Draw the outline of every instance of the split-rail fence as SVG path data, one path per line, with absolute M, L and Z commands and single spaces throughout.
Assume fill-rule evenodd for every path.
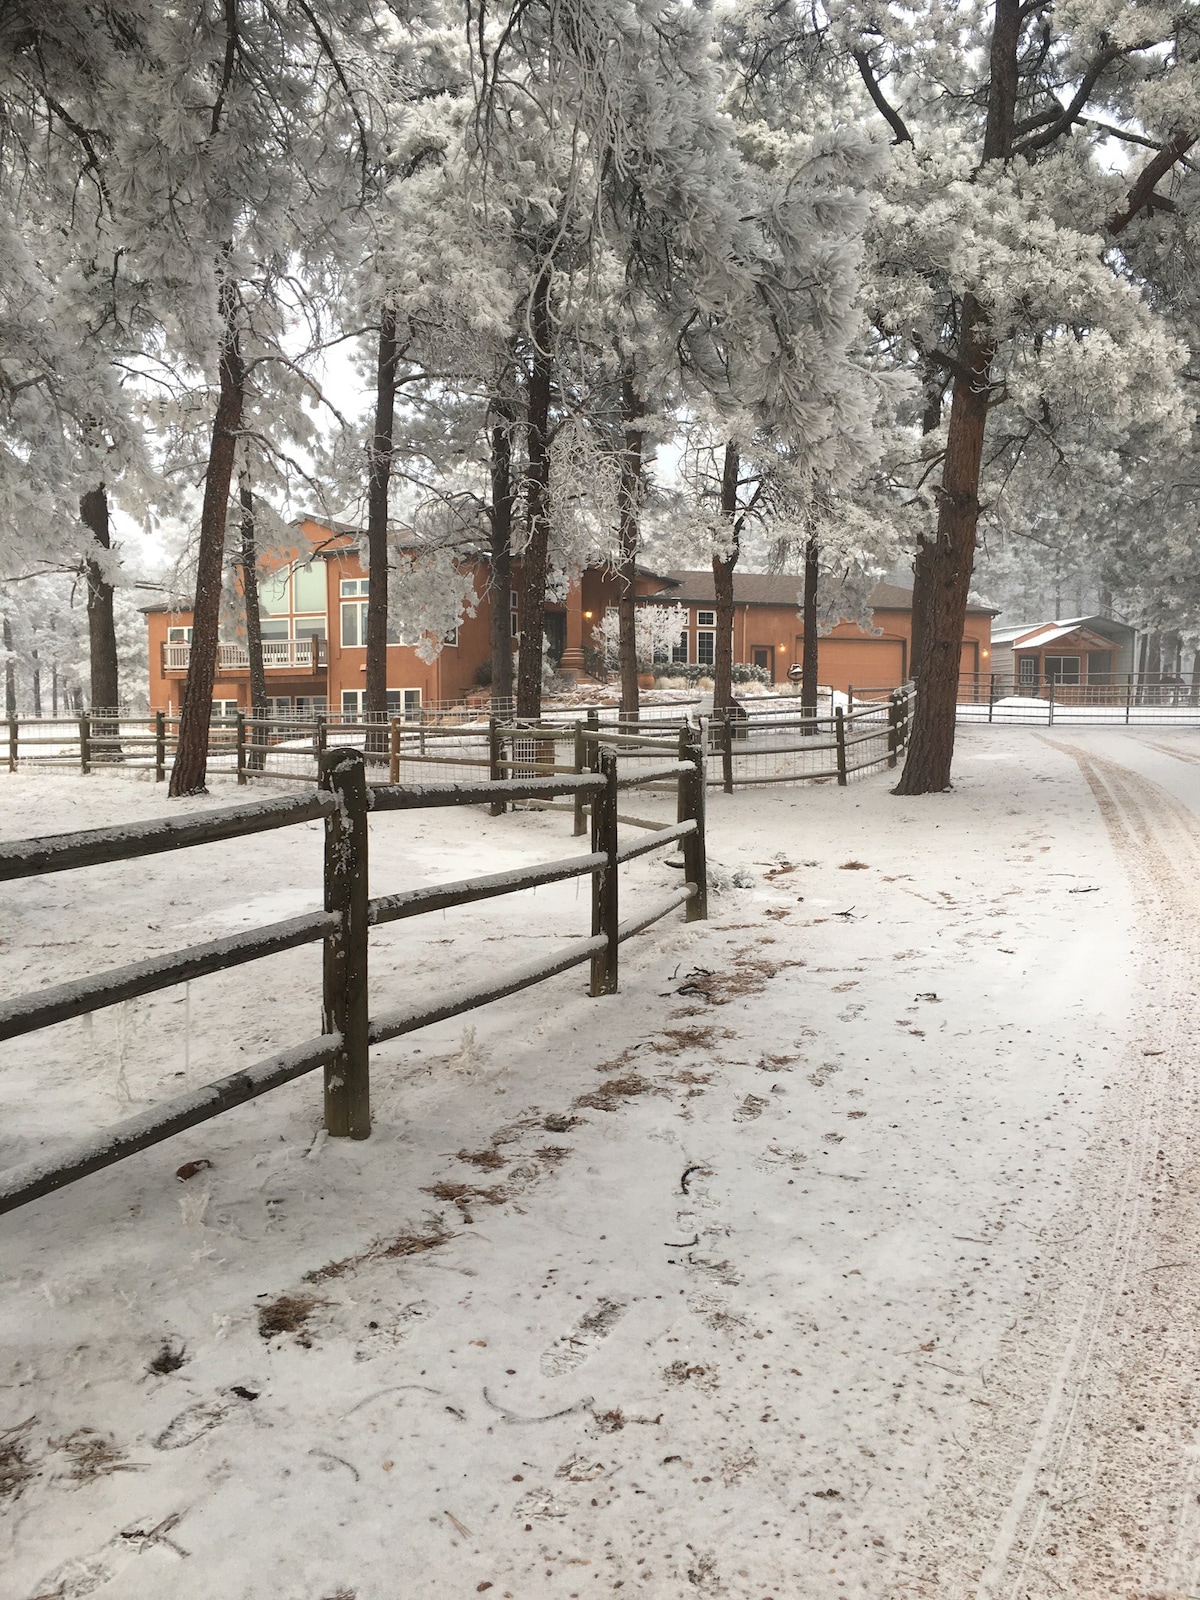
M 208 766 L 211 777 L 230 776 L 242 786 L 260 778 L 313 783 L 326 750 L 337 745 L 362 745 L 370 781 L 395 783 L 439 775 L 446 767 L 473 771 L 486 780 L 595 771 L 595 752 L 603 746 L 615 751 L 623 767 L 635 768 L 673 749 L 681 727 L 696 727 L 705 758 L 706 783 L 730 792 L 745 785 L 835 780 L 844 785 L 853 775 L 885 765 L 894 767 L 907 742 L 913 694 L 912 688 L 862 692 L 824 713 L 807 717 L 796 698 L 750 700 L 699 721 L 661 707 L 633 722 L 595 710 L 522 721 L 510 717 L 485 717 L 472 707 L 373 722 L 318 716 L 309 721 L 243 715 L 213 718 Z M 146 722 L 98 712 L 58 721 L 8 720 L 8 769 L 74 767 L 85 774 L 101 768 L 152 769 L 157 780 L 164 781 L 176 746 L 178 719 L 159 712 Z
M 22 841 L 0 846 L 0 882 L 118 862 L 324 819 L 324 909 L 35 992 L 0 1005 L 0 1040 L 22 1035 L 203 976 L 318 941 L 323 943 L 322 1032 L 308 1041 L 5 1173 L 0 1173 L 0 1212 L 12 1210 L 310 1072 L 324 1069 L 324 1123 L 330 1135 L 363 1139 L 370 1134 L 370 1047 L 490 1003 L 590 961 L 590 994 L 606 995 L 618 990 L 620 945 L 682 906 L 689 921 L 707 917 L 704 756 L 694 733 L 684 729 L 669 756 L 639 773 L 620 772 L 613 750 L 598 749 L 594 768 L 475 782 L 368 785 L 363 751 L 337 747 L 322 751 L 318 790 L 209 813 Z M 554 954 L 373 1018 L 369 1009 L 369 930 L 389 922 L 583 876 L 591 879 L 591 933 Z M 389 811 L 560 799 L 590 807 L 590 851 L 562 860 L 372 898 L 369 881 L 369 817 Z M 633 859 L 676 842 L 683 853 L 684 881 L 665 898 L 621 912 L 620 867 Z M 619 793 L 651 785 L 674 787 L 678 820 L 630 841 L 619 840 Z

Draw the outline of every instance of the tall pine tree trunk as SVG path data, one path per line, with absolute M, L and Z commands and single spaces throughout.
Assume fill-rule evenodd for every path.
M 238 289 L 229 277 L 227 249 L 219 297 L 222 331 L 219 365 L 219 397 L 213 424 L 202 508 L 189 666 L 181 707 L 178 742 L 169 785 L 169 796 L 176 797 L 204 792 L 218 649 L 226 524 L 237 442 L 245 401 L 245 370 L 237 330 Z
M 390 477 L 394 447 L 394 416 L 398 349 L 395 310 L 384 306 L 381 317 L 376 369 L 376 403 L 369 472 L 367 545 L 370 575 L 367 616 L 364 708 L 366 721 L 365 750 L 380 757 L 388 751 L 388 738 L 384 725 L 387 713 L 388 577 L 389 571 L 388 532 Z
M 92 712 L 119 709 L 119 682 L 117 649 L 115 631 L 113 586 L 107 580 L 99 562 L 90 559 L 85 562 L 90 668 L 90 704 Z M 111 549 L 109 509 L 106 487 L 102 484 L 80 497 L 80 514 L 98 546 L 105 550 Z M 113 737 L 95 741 L 111 759 L 119 755 L 119 746 Z M 119 730 L 119 724 L 111 729 L 114 736 Z
M 715 597 L 715 623 L 713 712 L 718 715 L 733 710 L 732 674 L 734 606 L 734 572 L 739 556 L 742 519 L 739 509 L 740 452 L 736 443 L 730 440 L 725 447 L 722 476 L 721 502 L 727 545 L 726 554 L 713 554 L 712 563 Z
M 495 400 L 493 404 L 493 424 L 490 430 L 491 462 L 490 557 L 492 601 L 490 623 L 492 706 L 499 714 L 508 715 L 512 710 L 513 676 L 511 609 L 512 575 L 512 535 L 515 492 L 513 477 L 512 437 L 513 409 L 508 401 Z
M 13 658 L 13 626 L 6 616 L 0 627 L 0 640 L 5 648 L 5 717 L 16 717 L 16 662 Z
M 618 595 L 619 657 L 621 688 L 620 715 L 623 720 L 637 722 L 640 712 L 638 674 L 639 668 L 636 631 L 636 564 L 640 543 L 640 513 L 642 490 L 644 431 L 640 425 L 644 411 L 634 383 L 632 371 L 627 369 L 622 376 L 622 413 L 624 440 L 620 458 L 618 491 L 620 560 L 618 572 L 620 586 Z
M 806 541 L 802 617 L 803 636 L 801 688 L 802 732 L 813 735 L 817 733 L 819 654 L 818 629 L 819 544 L 816 532 L 812 531 Z
M 241 509 L 240 537 L 241 541 L 240 562 L 242 572 L 248 661 L 251 716 L 251 747 L 248 761 L 252 770 L 262 770 L 265 764 L 264 755 L 267 738 L 265 723 L 267 695 L 262 643 L 261 620 L 257 568 L 257 548 L 255 506 L 249 471 L 245 469 L 239 476 L 239 501 Z
M 516 710 L 519 717 L 537 720 L 541 711 L 544 616 L 548 573 L 549 532 L 550 411 L 553 360 L 550 306 L 550 266 L 545 265 L 533 288 L 530 312 L 532 347 L 527 393 L 527 444 L 526 509 L 528 536 L 522 558 L 520 632 Z
M 962 641 L 974 557 L 979 506 L 978 493 L 989 402 L 991 367 L 997 345 L 987 329 L 986 311 L 969 292 L 961 298 L 955 371 L 935 541 L 927 550 L 930 565 L 924 594 L 918 688 L 907 760 L 896 794 L 915 795 L 941 792 L 950 786 Z M 1021 0 L 996 0 L 990 59 L 991 72 L 982 156 L 984 163 L 1005 161 L 1011 152 L 1017 91 L 1017 52 L 1021 28 Z

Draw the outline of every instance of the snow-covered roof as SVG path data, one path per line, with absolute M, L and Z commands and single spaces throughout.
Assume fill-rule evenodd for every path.
M 1100 635 L 1078 621 L 1073 620 L 1045 625 L 1027 635 L 1013 640 L 1014 650 L 1040 649 L 1076 634 L 1080 635 L 1085 643 L 1093 643 L 1102 648 L 1116 648 L 1115 642 Z

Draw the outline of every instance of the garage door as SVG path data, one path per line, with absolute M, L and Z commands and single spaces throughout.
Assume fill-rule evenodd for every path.
M 905 649 L 903 641 L 884 639 L 845 639 L 825 638 L 818 642 L 818 678 L 820 683 L 844 692 L 850 685 L 859 688 L 890 688 L 900 686 L 905 680 Z

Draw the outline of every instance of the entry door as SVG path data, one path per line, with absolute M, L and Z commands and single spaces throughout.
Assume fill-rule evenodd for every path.
M 552 665 L 556 670 L 565 648 L 566 640 L 566 612 L 556 611 L 547 611 L 544 615 L 544 629 L 548 644 L 548 652 Z
M 774 658 L 774 646 L 765 647 L 757 646 L 752 648 L 752 665 L 766 669 L 770 683 L 775 683 Z

